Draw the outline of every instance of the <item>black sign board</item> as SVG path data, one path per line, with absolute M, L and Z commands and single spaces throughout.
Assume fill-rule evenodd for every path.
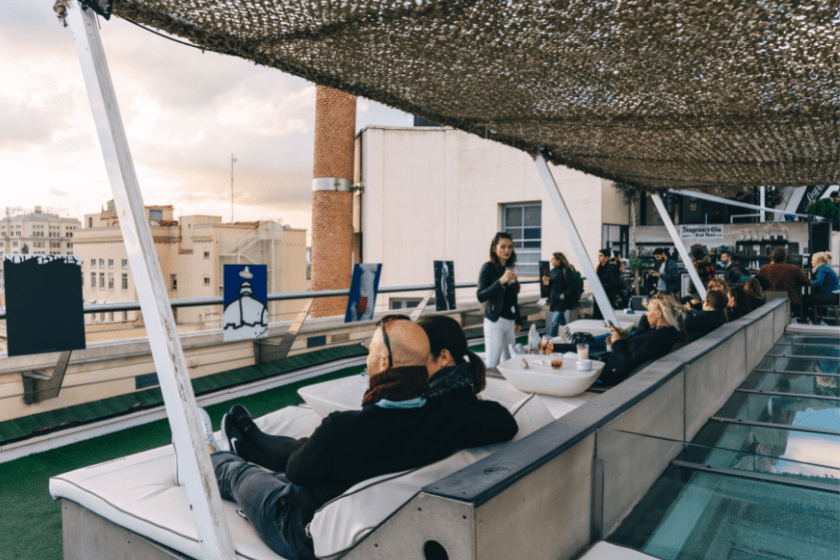
M 10 254 L 4 256 L 4 277 L 5 283 L 8 356 L 14 356 L 81 349 L 86 348 L 83 309 L 81 261 L 75 256 Z

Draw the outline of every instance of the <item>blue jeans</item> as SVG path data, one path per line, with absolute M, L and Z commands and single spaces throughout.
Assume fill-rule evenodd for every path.
M 312 538 L 307 536 L 305 527 L 309 519 L 304 520 L 300 497 L 301 487 L 289 481 L 283 473 L 269 473 L 232 453 L 221 452 L 210 455 L 222 498 L 236 503 L 267 546 L 284 558 L 291 560 L 315 560 Z
M 551 337 L 558 337 L 559 327 L 566 325 L 565 315 L 565 311 L 555 311 L 557 312 L 552 312 L 553 314 L 550 325 L 550 333 Z

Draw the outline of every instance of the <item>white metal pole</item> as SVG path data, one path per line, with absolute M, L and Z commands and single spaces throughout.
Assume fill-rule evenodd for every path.
M 766 187 L 762 186 L 760 189 L 760 206 L 765 208 L 766 204 Z M 765 211 L 761 209 L 760 214 L 760 222 L 765 222 Z
M 188 371 L 136 176 L 94 13 L 88 9 L 82 9 L 77 0 L 70 0 L 67 12 L 98 134 L 132 274 L 134 278 L 169 421 L 178 451 L 179 470 L 183 473 L 201 548 L 202 558 L 231 560 L 236 557 L 223 509 L 219 491 L 207 449 Z
M 619 325 L 612 306 L 592 264 L 591 258 L 587 253 L 573 220 L 567 209 L 559 188 L 547 163 L 542 154 L 538 154 L 535 159 L 538 170 L 563 226 L 575 252 L 584 274 L 588 280 L 596 301 L 605 319 L 617 327 Z
M 659 195 L 652 193 L 651 198 L 666 227 L 688 273 L 702 300 L 706 299 L 706 290 L 702 283 L 690 257 Z

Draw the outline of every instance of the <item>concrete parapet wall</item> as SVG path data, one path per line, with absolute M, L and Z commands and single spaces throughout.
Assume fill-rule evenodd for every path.
M 417 498 L 434 508 L 429 525 L 418 517 L 413 526 L 407 523 L 415 503 L 409 503 L 367 537 L 346 558 L 427 558 L 422 547 L 431 540 L 442 546 L 450 559 L 575 558 L 593 542 L 607 536 L 615 529 L 707 421 L 720 408 L 782 334 L 790 316 L 790 303 L 784 299 L 770 302 L 750 314 L 653 363 L 629 379 L 531 435 L 470 466 L 423 489 Z M 369 555 L 375 542 L 377 554 Z

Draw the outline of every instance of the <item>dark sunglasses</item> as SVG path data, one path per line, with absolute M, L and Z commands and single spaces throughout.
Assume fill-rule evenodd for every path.
M 387 332 L 386 325 L 394 321 L 405 320 L 411 320 L 410 317 L 402 314 L 390 314 L 383 317 L 376 325 L 377 328 L 381 327 L 383 338 L 388 354 L 388 367 L 392 366 L 392 356 L 389 338 Z M 372 341 L 372 337 L 362 343 L 363 347 L 369 350 Z

